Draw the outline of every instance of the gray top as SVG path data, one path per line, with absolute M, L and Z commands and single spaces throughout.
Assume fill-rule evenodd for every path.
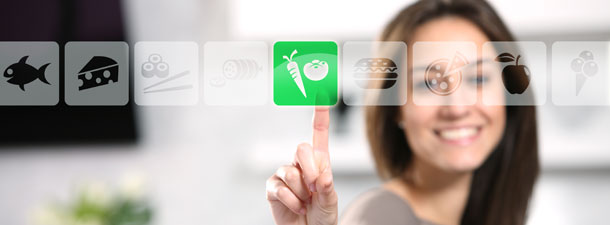
M 432 225 L 432 223 L 420 220 L 415 215 L 409 204 L 400 197 L 390 191 L 383 188 L 377 188 L 363 194 L 351 203 L 343 213 L 339 222 L 340 225 Z

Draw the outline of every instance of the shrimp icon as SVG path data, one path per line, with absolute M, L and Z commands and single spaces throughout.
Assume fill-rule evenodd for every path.
M 285 59 L 289 62 L 287 66 L 287 68 L 293 80 L 296 84 L 306 99 L 307 97 L 302 78 L 297 62 L 291 60 L 296 53 L 298 53 L 296 49 L 291 53 L 290 57 L 284 56 L 282 57 Z

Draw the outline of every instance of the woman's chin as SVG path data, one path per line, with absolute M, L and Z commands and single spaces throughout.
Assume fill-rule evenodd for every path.
M 452 151 L 448 151 L 443 160 L 444 164 L 443 168 L 448 171 L 461 172 L 472 172 L 477 169 L 481 166 L 486 156 L 485 156 L 477 151 L 465 149 L 461 149 L 459 150 Z

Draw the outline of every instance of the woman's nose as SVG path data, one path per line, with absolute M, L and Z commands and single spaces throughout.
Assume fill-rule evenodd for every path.
M 447 105 L 445 106 L 441 106 L 439 111 L 440 117 L 444 119 L 455 120 L 468 116 L 470 112 L 470 107 L 472 106 L 464 105 Z

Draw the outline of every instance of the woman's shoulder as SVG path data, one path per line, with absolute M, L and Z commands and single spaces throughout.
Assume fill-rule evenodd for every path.
M 416 217 L 408 203 L 400 197 L 387 189 L 379 187 L 366 192 L 361 195 L 351 203 L 343 213 L 340 220 L 340 225 L 376 225 L 380 224 L 389 225 L 398 224 L 405 225 L 418 225 L 422 223 Z

